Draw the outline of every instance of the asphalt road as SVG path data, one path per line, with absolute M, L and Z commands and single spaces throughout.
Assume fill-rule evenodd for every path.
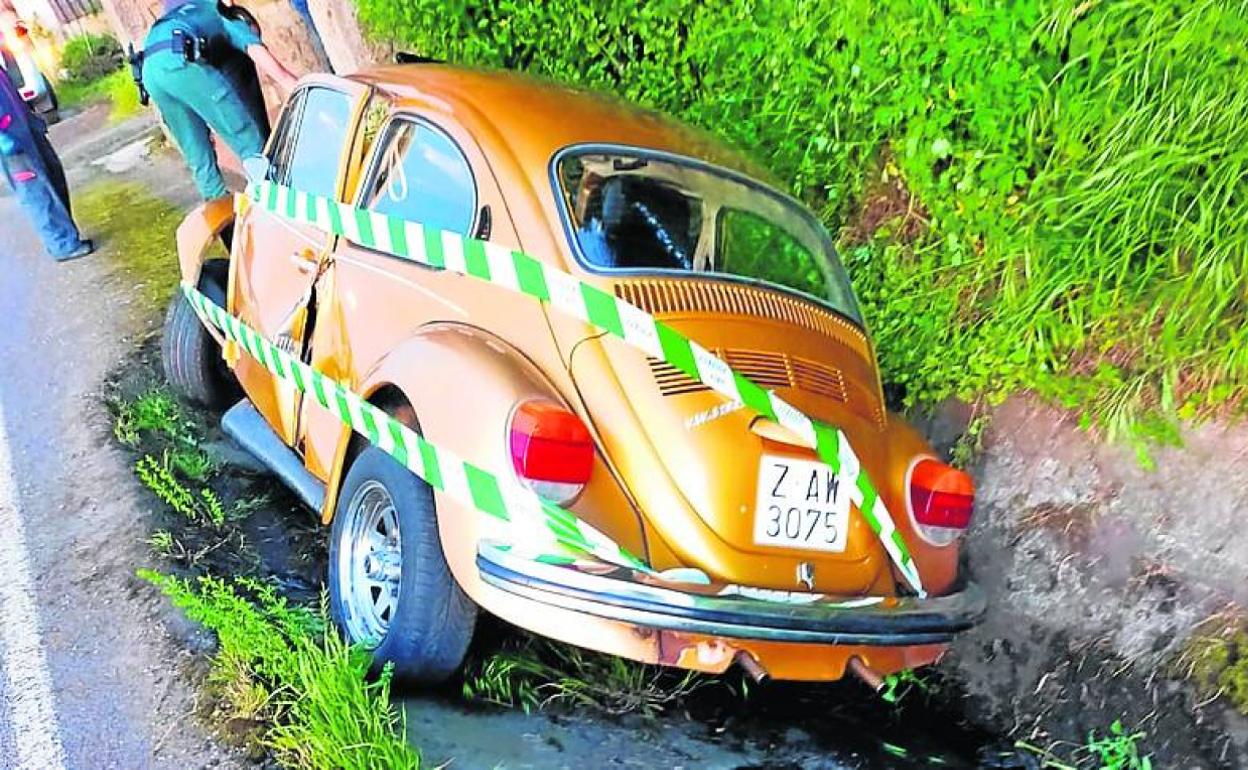
M 55 770 L 62 768 L 173 768 L 228 767 L 234 764 L 191 717 L 196 696 L 180 672 L 191 660 L 166 637 L 163 600 L 133 576 L 146 557 L 139 490 L 123 456 L 110 442 L 108 421 L 101 408 L 103 378 L 133 346 L 132 334 L 140 328 L 115 268 L 97 256 L 61 265 L 47 257 L 11 195 L 0 197 L 0 457 L 0 768 Z M 88 163 L 152 130 L 150 118 L 106 128 L 97 112 L 72 118 L 53 133 L 79 188 L 85 176 L 107 172 Z M 175 181 L 169 194 L 183 194 Z

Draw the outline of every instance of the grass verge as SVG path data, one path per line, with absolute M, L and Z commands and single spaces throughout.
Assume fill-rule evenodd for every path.
M 388 673 L 371 682 L 366 678 L 370 662 L 367 652 L 345 645 L 327 621 L 324 606 L 318 611 L 288 604 L 270 585 L 243 578 L 230 582 L 207 576 L 192 580 L 141 570 L 139 576 L 159 587 L 188 617 L 216 633 L 219 645 L 212 659 L 209 680 L 220 700 L 219 717 L 258 726 L 260 741 L 284 767 L 314 770 L 417 770 L 421 765 L 419 754 L 405 742 L 403 719 L 390 704 Z
M 420 767 L 420 756 L 405 740 L 402 720 L 390 704 L 388 675 L 370 682 L 368 652 L 344 645 L 327 620 L 324 609 L 280 595 L 272 582 L 274 569 L 290 582 L 290 566 L 266 561 L 257 541 L 273 523 L 251 520 L 275 501 L 266 494 L 249 494 L 251 487 L 219 472 L 221 466 L 209 450 L 211 429 L 201 415 L 180 405 L 164 387 L 149 383 L 119 389 L 110 400 L 116 439 L 138 457 L 135 473 L 164 506 L 147 541 L 151 553 L 177 575 L 141 569 L 139 575 L 161 589 L 189 618 L 215 633 L 219 644 L 211 658 L 207 684 L 213 707 L 210 720 L 222 727 L 224 736 L 260 757 L 267 754 L 284 767 L 322 770 Z M 277 536 L 285 550 L 290 532 Z M 309 547 L 297 538 L 290 550 Z
M 83 109 L 92 105 L 105 102 L 111 104 L 109 122 L 119 122 L 136 114 L 142 109 L 137 89 L 128 70 L 123 68 L 99 78 L 85 81 L 67 81 L 56 85 L 58 99 L 62 109 Z
M 167 202 L 154 196 L 139 182 L 101 180 L 87 186 L 75 195 L 74 212 L 82 230 L 98 241 L 105 255 L 118 263 L 135 284 L 135 292 L 144 308 L 153 312 L 163 310 L 173 293 L 179 277 L 175 234 L 183 216 L 182 212 Z

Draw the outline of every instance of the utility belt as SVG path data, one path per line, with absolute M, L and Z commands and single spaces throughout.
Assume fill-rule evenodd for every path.
M 147 106 L 151 98 L 142 82 L 142 68 L 145 57 L 161 52 L 168 51 L 180 56 L 186 63 L 201 63 L 211 66 L 217 66 L 223 58 L 222 44 L 202 36 L 197 36 L 183 28 L 175 26 L 171 31 L 170 38 L 156 43 L 137 52 L 132 43 L 128 46 L 127 55 L 133 79 L 139 92 L 141 105 Z M 256 19 L 246 8 L 218 0 L 216 11 L 226 19 L 245 22 L 259 34 L 259 25 Z M 173 17 L 166 15 L 155 23 L 159 24 Z
M 133 80 L 139 92 L 140 103 L 145 106 L 149 103 L 150 97 L 143 83 L 142 74 L 143 64 L 146 58 L 155 54 L 168 51 L 179 57 L 187 63 L 201 63 L 214 67 L 220 58 L 216 55 L 215 46 L 205 37 L 195 35 L 180 27 L 176 27 L 171 30 L 169 39 L 152 44 L 139 51 L 135 50 L 132 42 L 128 47 L 127 56 Z

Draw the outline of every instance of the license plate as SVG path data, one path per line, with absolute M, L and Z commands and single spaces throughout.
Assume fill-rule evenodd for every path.
M 755 544 L 840 553 L 846 549 L 850 501 L 849 481 L 818 462 L 764 454 L 760 462 L 754 526 L 754 540 Z

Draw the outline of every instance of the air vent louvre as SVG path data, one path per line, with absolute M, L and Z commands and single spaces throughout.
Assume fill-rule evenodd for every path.
M 843 376 L 839 369 L 806 359 L 795 358 L 779 353 L 738 349 L 715 349 L 714 353 L 723 359 L 736 371 L 762 387 L 776 389 L 797 388 L 842 402 L 847 402 L 848 398 Z M 689 377 L 669 363 L 650 357 L 649 365 L 661 392 L 665 397 L 709 390 L 707 386 Z
M 794 358 L 791 362 L 794 371 L 796 387 L 843 402 L 849 400 L 842 372 L 837 369 L 806 359 Z
M 656 315 L 711 312 L 750 316 L 786 322 L 825 334 L 848 344 L 863 355 L 870 355 L 866 337 L 859 328 L 834 313 L 822 310 L 810 303 L 778 292 L 752 286 L 702 279 L 695 280 L 656 279 L 646 280 L 632 280 L 615 284 L 615 291 L 618 297 Z

